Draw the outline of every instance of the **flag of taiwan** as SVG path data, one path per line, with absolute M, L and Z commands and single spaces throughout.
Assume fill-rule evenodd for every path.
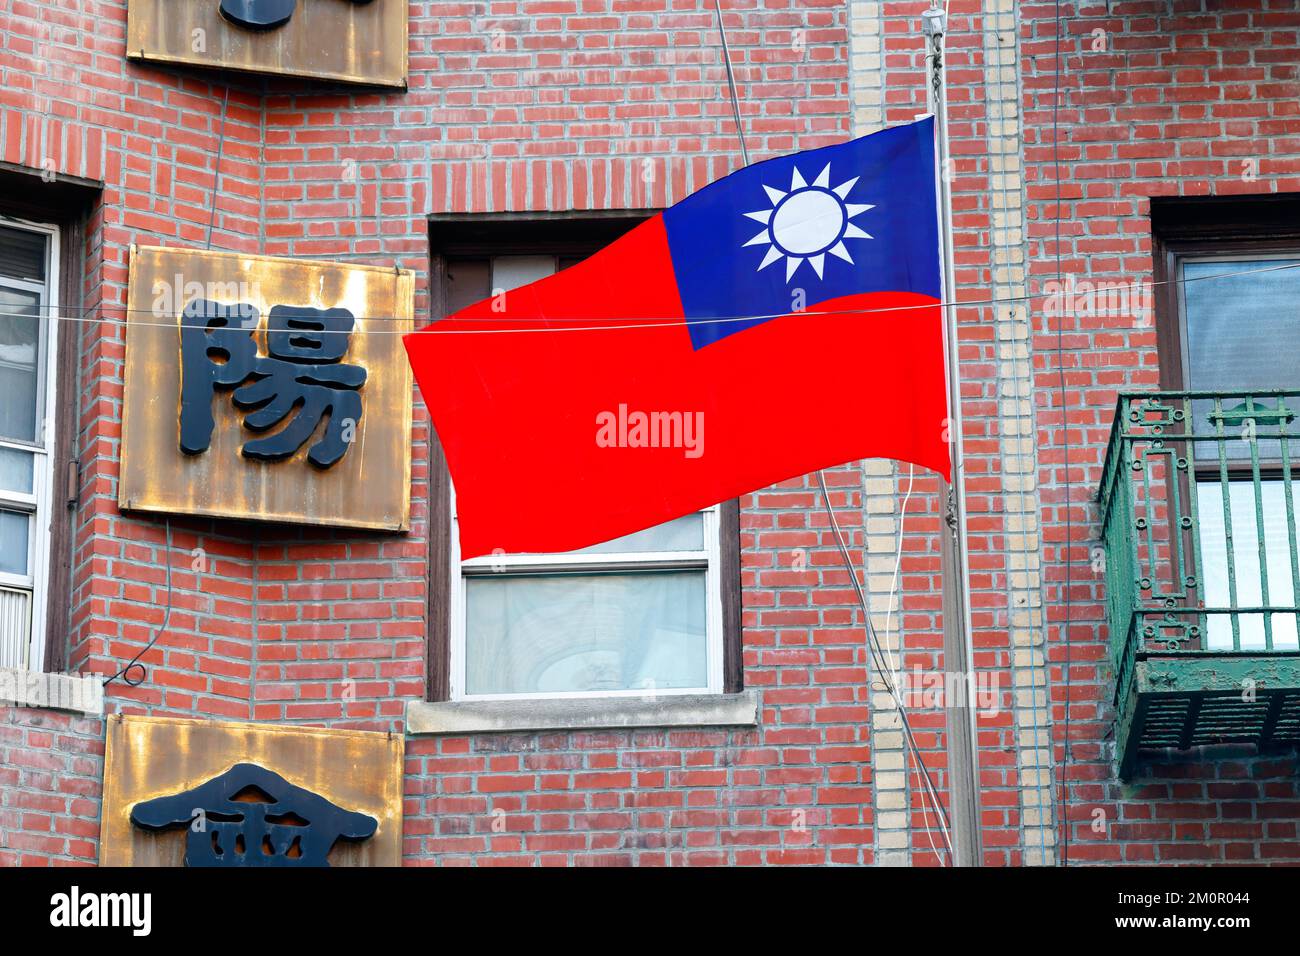
M 551 276 L 469 307 L 405 338 L 416 379 L 446 454 L 456 493 L 462 555 L 573 550 L 624 535 L 795 476 L 863 457 L 892 457 L 949 474 L 933 122 L 926 119 L 844 143 L 757 163 L 717 181 L 638 226 L 591 258 Z

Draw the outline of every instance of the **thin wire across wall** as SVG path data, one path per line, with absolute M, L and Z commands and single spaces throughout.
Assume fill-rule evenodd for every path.
M 559 316 L 548 316 L 527 320 L 504 315 L 498 318 L 486 316 L 456 318 L 457 323 L 499 323 L 531 321 L 574 323 L 554 326 L 468 329 L 440 329 L 441 320 L 412 333 L 407 330 L 364 327 L 350 332 L 319 331 L 312 334 L 379 335 L 408 335 L 535 334 L 598 331 L 624 331 L 681 326 L 691 327 L 736 323 L 751 323 L 784 318 L 814 318 L 830 316 L 872 316 L 935 309 L 963 309 L 1004 304 L 1068 299 L 1070 295 L 1062 290 L 950 302 L 932 302 L 906 305 L 849 309 L 805 310 L 799 312 L 686 318 L 679 316 L 651 317 L 626 317 L 608 316 L 599 320 Z M 85 307 L 41 307 L 44 317 L 53 321 L 176 329 L 181 328 L 207 328 L 203 325 L 163 321 L 153 322 L 115 318 L 102 314 L 109 311 L 123 315 L 158 315 L 155 309 L 132 309 L 120 306 L 102 305 Z M 1300 263 L 1287 262 L 1282 264 L 1205 275 L 1139 282 L 1135 280 L 1130 286 L 1134 292 L 1153 292 L 1156 288 L 1270 273 L 1300 270 Z M 365 316 L 365 323 L 408 323 L 409 317 Z M 0 317 L 32 318 L 32 312 L 0 311 Z M 615 325 L 595 325 L 575 324 L 590 321 L 622 323 Z

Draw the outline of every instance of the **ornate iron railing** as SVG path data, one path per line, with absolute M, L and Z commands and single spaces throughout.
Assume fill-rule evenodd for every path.
M 1297 552 L 1296 498 L 1300 496 L 1293 443 L 1300 439 L 1300 391 L 1260 390 L 1248 392 L 1164 392 L 1120 395 L 1099 491 L 1103 540 L 1093 557 L 1104 569 L 1121 759 L 1129 770 L 1138 747 L 1187 747 L 1207 743 L 1277 740 L 1300 733 L 1300 693 L 1287 692 L 1300 646 L 1300 559 Z M 1178 669 L 1193 660 L 1196 670 Z

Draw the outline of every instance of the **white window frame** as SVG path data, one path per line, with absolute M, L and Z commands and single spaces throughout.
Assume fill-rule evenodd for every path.
M 40 297 L 39 315 L 48 319 L 38 325 L 38 396 L 44 398 L 44 407 L 39 409 L 41 425 L 37 443 L 30 443 L 0 438 L 0 446 L 33 453 L 33 494 L 25 494 L 0 490 L 0 507 L 34 515 L 29 536 L 28 575 L 22 576 L 0 573 L 0 586 L 28 590 L 31 594 L 26 660 L 17 662 L 19 669 L 43 671 L 45 659 L 51 532 L 53 517 L 57 374 L 59 294 L 60 233 L 57 226 L 0 216 L 0 225 L 13 229 L 40 233 L 47 237 L 45 283 L 33 283 L 0 276 L 0 285 L 27 292 L 36 292 Z
M 449 690 L 452 701 L 521 700 L 671 696 L 723 693 L 724 647 L 721 574 L 721 506 L 702 509 L 704 547 L 701 551 L 526 554 L 494 554 L 461 561 L 455 489 L 450 490 L 451 525 L 450 652 Z M 636 688 L 616 690 L 467 695 L 466 691 L 467 577 L 512 573 L 540 574 L 588 571 L 662 571 L 666 570 L 701 570 L 705 571 L 707 686 L 683 688 Z

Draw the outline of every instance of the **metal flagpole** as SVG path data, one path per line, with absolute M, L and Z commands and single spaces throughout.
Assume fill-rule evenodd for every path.
M 941 499 L 944 503 L 947 533 L 942 534 L 944 669 L 946 674 L 960 675 L 962 692 L 958 700 L 945 699 L 950 785 L 950 819 L 957 866 L 982 866 L 978 771 L 976 751 L 975 690 L 968 568 L 969 556 L 963 452 L 963 438 L 955 289 L 947 109 L 943 59 L 947 14 L 940 0 L 933 0 L 936 4 L 922 14 L 923 33 L 928 42 L 927 65 L 929 107 L 935 118 L 942 271 L 944 346 L 949 407 L 948 430 L 952 467 L 952 485 L 940 481 Z M 945 695 L 950 696 L 954 682 L 944 679 Z
M 961 810 L 961 828 L 950 826 L 929 773 L 922 760 L 899 691 L 888 679 L 888 667 L 871 620 L 871 610 L 834 512 L 823 473 L 816 473 L 831 529 L 862 608 L 869 649 L 900 714 L 906 745 L 912 754 L 926 794 L 932 804 L 949 858 L 955 865 L 979 866 L 982 860 L 973 751 L 974 729 L 973 708 L 950 708 L 948 718 L 949 733 L 950 799 L 955 810 Z M 964 522 L 955 520 L 950 509 L 947 524 L 958 529 L 957 535 L 943 534 L 944 574 L 945 667 L 951 672 L 957 664 L 962 674 L 970 674 L 970 626 L 965 574 L 966 535 Z M 956 352 L 955 319 L 948 321 L 949 309 L 943 309 L 945 320 L 944 342 L 949 400 L 949 433 L 952 440 L 953 473 L 959 496 L 954 500 L 946 483 L 941 483 L 941 496 L 958 515 L 964 514 L 964 496 L 960 476 L 961 446 L 960 407 L 956 399 Z M 925 13 L 926 35 L 931 36 L 931 26 L 937 24 L 933 54 L 927 59 L 930 66 L 941 164 L 947 161 L 947 143 L 943 112 L 942 61 L 943 9 L 932 10 Z M 714 0 L 731 102 L 744 166 L 750 165 L 741 117 L 738 96 L 720 0 Z M 943 222 L 941 230 L 945 304 L 953 301 L 950 207 L 946 177 L 940 175 L 940 198 Z M 960 580 L 963 586 L 953 608 L 949 608 L 952 580 Z M 970 700 L 975 686 L 970 682 L 966 699 Z M 969 722 L 962 721 L 961 709 L 966 709 Z

